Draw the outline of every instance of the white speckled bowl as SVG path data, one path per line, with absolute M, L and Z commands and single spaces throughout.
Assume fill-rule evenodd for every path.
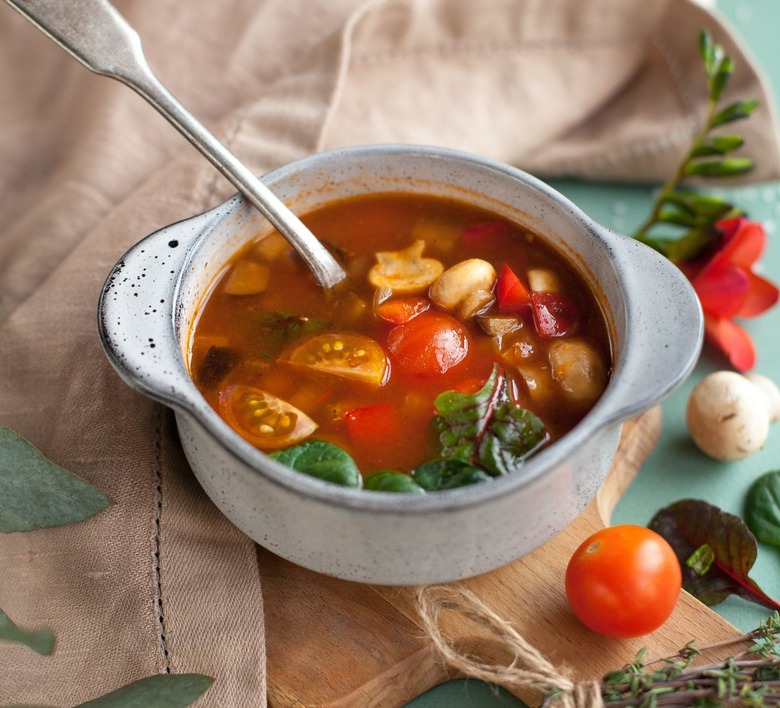
M 685 379 L 698 357 L 702 339 L 702 316 L 695 293 L 676 267 L 647 247 L 598 226 L 561 195 L 533 177 L 509 166 L 450 150 L 410 146 L 368 146 L 318 154 L 273 171 L 263 181 L 300 214 L 336 198 L 364 192 L 414 191 L 455 197 L 499 213 L 543 235 L 576 265 L 597 293 L 608 318 L 614 346 L 614 374 L 601 400 L 574 430 L 527 462 L 516 473 L 474 486 L 423 495 L 406 495 L 341 487 L 301 474 L 274 462 L 236 435 L 205 402 L 188 375 L 189 338 L 199 307 L 227 258 L 268 224 L 240 196 L 206 213 L 167 227 L 147 237 L 124 256 L 106 282 L 99 306 L 99 329 L 109 359 L 126 383 L 175 410 L 182 442 L 194 473 L 212 500 L 231 521 L 261 545 L 294 562 L 323 573 L 354 581 L 385 584 L 414 584 L 454 580 L 489 571 L 532 551 L 568 525 L 596 494 L 613 460 L 622 421 L 653 406 Z

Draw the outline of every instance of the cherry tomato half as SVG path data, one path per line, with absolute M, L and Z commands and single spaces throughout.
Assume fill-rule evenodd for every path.
M 385 383 L 388 370 L 387 358 L 381 346 L 369 337 L 353 333 L 325 333 L 310 337 L 297 345 L 291 351 L 283 353 L 281 359 L 294 366 L 306 368 L 322 373 L 363 382 L 373 386 L 380 386 Z
M 469 350 L 469 339 L 465 328 L 454 318 L 444 314 L 431 311 L 426 311 L 408 322 L 394 327 L 388 335 L 387 346 L 395 365 L 409 375 L 422 378 L 434 377 L 445 373 L 465 360 Z
M 219 412 L 228 425 L 250 443 L 264 450 L 276 450 L 301 441 L 313 433 L 319 427 L 307 414 L 281 399 L 265 391 L 245 385 L 232 385 L 221 392 L 219 398 Z
M 599 634 L 619 638 L 637 637 L 654 631 L 668 619 L 675 607 L 680 593 L 682 580 L 679 562 L 672 548 L 664 538 L 650 529 L 635 525 L 617 525 L 600 530 L 585 540 L 573 554 L 566 569 L 565 584 L 568 601 L 575 614 L 585 625 Z

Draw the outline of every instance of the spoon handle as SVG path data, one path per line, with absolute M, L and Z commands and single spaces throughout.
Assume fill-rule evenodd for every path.
M 147 64 L 138 34 L 107 0 L 5 0 L 54 41 L 90 70 L 126 84 L 149 102 L 181 132 L 280 232 L 300 254 L 322 286 L 330 289 L 345 278 L 345 272 L 332 256 L 290 209 L 208 131 L 158 80 Z

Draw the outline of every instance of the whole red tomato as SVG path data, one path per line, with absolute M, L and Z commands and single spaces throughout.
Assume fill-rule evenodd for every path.
M 673 550 L 666 540 L 654 531 L 638 525 L 617 525 L 600 530 L 585 540 L 573 554 L 568 564 L 565 577 L 566 594 L 570 605 L 576 616 L 588 627 L 596 632 L 610 637 L 623 638 L 637 637 L 654 631 L 668 619 L 675 607 L 680 593 L 682 580 L 679 562 Z

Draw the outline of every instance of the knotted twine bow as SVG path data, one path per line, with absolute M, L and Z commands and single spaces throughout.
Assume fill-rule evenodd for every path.
M 460 586 L 448 585 L 428 585 L 419 587 L 416 591 L 417 608 L 423 625 L 437 650 L 447 663 L 464 675 L 500 686 L 512 692 L 533 690 L 548 695 L 555 694 L 558 705 L 564 708 L 604 708 L 598 681 L 575 682 L 568 677 L 565 670 L 554 665 L 507 622 L 481 601 L 474 593 Z M 439 617 L 443 611 L 453 611 L 470 620 L 490 634 L 491 638 L 497 639 L 513 658 L 507 666 L 482 662 L 479 658 L 460 651 L 454 644 L 444 637 L 441 631 Z

